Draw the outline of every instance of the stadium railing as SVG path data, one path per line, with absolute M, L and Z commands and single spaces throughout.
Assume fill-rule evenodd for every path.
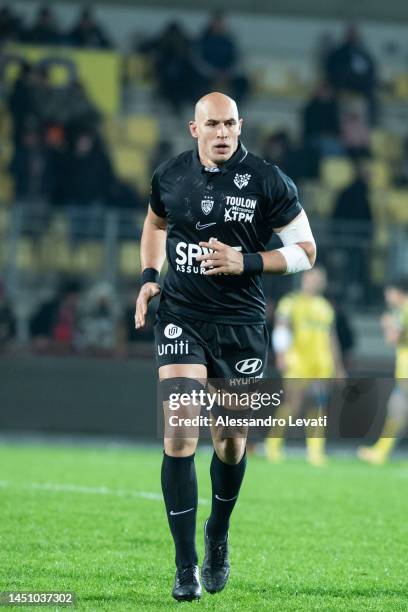
M 38 287 L 52 285 L 56 277 L 75 274 L 87 281 L 106 280 L 119 287 L 135 283 L 140 273 L 139 254 L 139 244 L 144 212 L 106 208 L 96 203 L 89 207 L 74 207 L 51 209 L 47 207 L 37 207 L 16 203 L 12 208 L 1 210 L 0 223 L 0 275 L 4 278 L 9 294 L 15 295 L 28 290 L 36 291 Z M 315 218 L 312 222 L 318 248 L 318 263 L 326 267 L 329 275 L 329 290 L 333 297 L 353 307 L 379 309 L 382 305 L 382 290 L 387 278 L 403 273 L 408 247 L 408 228 L 403 225 L 378 225 L 353 221 L 337 221 Z M 264 276 L 264 285 L 267 297 L 273 299 L 282 293 L 297 286 L 299 279 L 297 275 L 288 277 Z M 278 239 L 274 237 L 270 247 L 279 246 Z

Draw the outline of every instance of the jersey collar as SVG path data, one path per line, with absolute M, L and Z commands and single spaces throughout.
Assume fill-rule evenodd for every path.
M 248 153 L 247 149 L 239 139 L 237 149 L 230 159 L 226 162 L 218 167 L 220 170 L 210 170 L 201 164 L 198 153 L 198 148 L 193 153 L 193 161 L 195 166 L 203 173 L 215 173 L 226 174 L 230 170 L 239 164 L 244 160 Z

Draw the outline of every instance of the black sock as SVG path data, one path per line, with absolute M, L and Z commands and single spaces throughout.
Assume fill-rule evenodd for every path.
M 175 546 L 177 568 L 197 563 L 197 554 L 195 546 L 196 515 L 198 498 L 194 454 L 187 457 L 171 457 L 164 453 L 161 472 L 161 481 L 163 494 L 166 507 L 168 520 Z
M 220 541 L 226 538 L 229 525 L 229 520 L 237 499 L 246 468 L 246 451 L 238 464 L 233 465 L 227 464 L 220 460 L 214 451 L 212 459 L 210 471 L 212 486 L 212 507 L 210 516 L 207 525 L 207 533 L 210 539 L 216 541 Z

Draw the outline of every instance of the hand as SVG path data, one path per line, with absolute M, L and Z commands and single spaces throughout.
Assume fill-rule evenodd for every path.
M 204 275 L 218 275 L 222 274 L 241 275 L 244 269 L 243 262 L 243 255 L 235 249 L 213 238 L 210 242 L 200 242 L 199 245 L 212 250 L 212 253 L 197 256 L 196 261 L 201 262 L 201 267 L 206 268 Z
M 145 319 L 147 312 L 148 305 L 151 299 L 160 293 L 161 289 L 158 283 L 149 282 L 142 285 L 138 296 L 136 301 L 135 320 L 135 329 L 139 329 L 145 325 Z

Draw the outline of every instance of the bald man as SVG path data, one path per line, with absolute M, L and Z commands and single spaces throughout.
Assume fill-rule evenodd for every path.
M 155 333 L 157 365 L 163 402 L 165 431 L 161 482 L 168 520 L 175 547 L 176 574 L 172 594 L 176 600 L 193 600 L 202 597 L 195 540 L 197 501 L 197 485 L 194 461 L 199 432 L 193 419 L 200 415 L 199 393 L 208 388 L 244 385 L 262 377 L 267 361 L 268 336 L 265 320 L 265 303 L 261 280 L 262 274 L 288 274 L 312 268 L 315 260 L 315 244 L 306 215 L 299 202 L 296 186 L 280 169 L 249 153 L 239 139 L 243 123 L 234 100 L 220 93 L 210 93 L 198 101 L 189 128 L 197 147 L 161 164 L 153 174 L 150 201 L 141 239 L 141 289 L 136 303 L 135 324 L 137 330 L 144 326 L 149 302 L 160 293 Z M 210 421 L 214 450 L 210 470 L 212 489 L 211 513 L 204 527 L 205 554 L 201 575 L 205 590 L 213 594 L 223 589 L 229 577 L 228 534 L 230 517 L 238 497 L 246 466 L 246 427 L 238 427 L 233 434 L 218 421 L 223 414 L 223 406 L 215 404 Z M 280 249 L 267 251 L 266 246 L 273 232 L 278 233 L 283 245 Z M 162 290 L 157 281 L 167 254 L 168 268 Z

